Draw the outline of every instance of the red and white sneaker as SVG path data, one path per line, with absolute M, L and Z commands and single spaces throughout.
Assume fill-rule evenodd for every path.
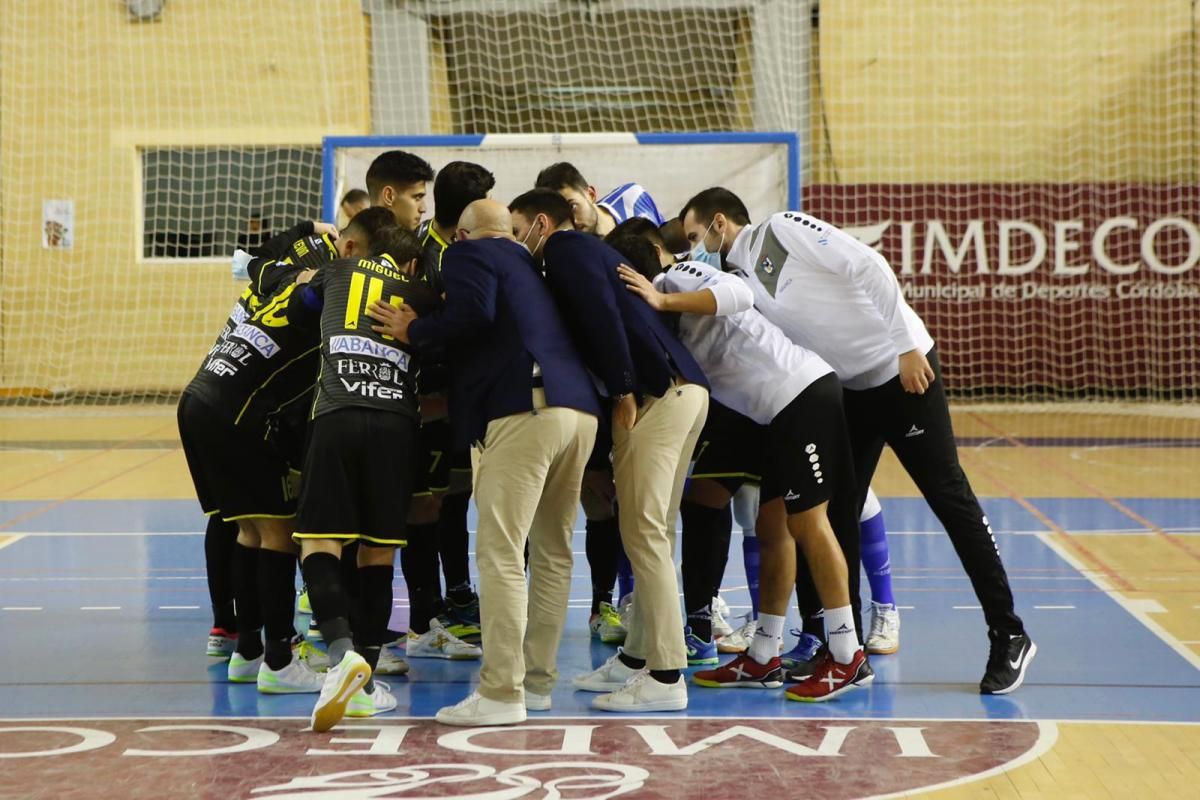
M 219 627 L 215 627 L 210 630 L 207 641 L 207 655 L 212 657 L 229 658 L 236 649 L 237 637 L 235 633 Z
M 815 665 L 813 673 L 801 682 L 789 687 L 785 693 L 787 699 L 805 702 L 823 702 L 834 698 L 855 687 L 864 687 L 873 682 L 874 673 L 867 660 L 863 650 L 859 649 L 849 664 L 839 664 L 825 651 L 819 663 Z
M 776 689 L 783 685 L 783 670 L 779 657 L 772 658 L 766 665 L 758 663 L 747 655 L 743 654 L 724 665 L 713 669 L 697 671 L 692 677 L 692 682 L 700 686 L 712 688 L 731 688 Z

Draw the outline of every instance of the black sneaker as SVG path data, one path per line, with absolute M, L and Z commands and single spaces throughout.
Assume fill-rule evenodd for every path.
M 787 671 L 785 677 L 788 682 L 801 682 L 810 677 L 825 657 L 828 651 L 827 643 L 821 642 L 819 646 L 807 660 L 797 657 L 795 649 L 789 654 L 791 665 Z
M 989 636 L 991 642 L 990 653 L 985 674 L 980 684 L 980 693 L 987 695 L 1002 695 L 1012 692 L 1022 684 L 1028 666 L 1036 654 L 1038 648 L 1026 634 L 1011 635 L 991 630 Z

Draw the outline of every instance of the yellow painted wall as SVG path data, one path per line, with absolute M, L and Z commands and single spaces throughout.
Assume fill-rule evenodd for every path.
M 0 0 L 0 166 L 3 176 L 0 204 L 0 388 L 29 387 L 137 391 L 178 390 L 190 378 L 237 295 L 227 263 L 139 264 L 137 144 L 318 144 L 322 135 L 367 133 L 370 125 L 367 31 L 359 0 L 169 0 L 159 22 L 130 23 L 122 0 Z M 43 198 L 72 198 L 76 209 L 75 247 L 68 251 L 44 250 L 39 239 Z
M 1190 0 L 1013 0 L 839 0 L 821 4 L 819 71 L 824 104 L 829 135 L 826 140 L 820 115 L 814 115 L 814 182 L 838 182 L 880 182 L 1196 180 L 1198 144 L 1193 115 L 1197 96 L 1192 60 L 1192 5 Z

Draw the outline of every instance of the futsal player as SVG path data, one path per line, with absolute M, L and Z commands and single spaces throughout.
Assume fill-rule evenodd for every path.
M 661 226 L 665 221 L 649 193 L 638 183 L 627 183 L 619 186 L 602 196 L 598 195 L 594 186 L 590 185 L 575 166 L 567 162 L 558 162 L 543 169 L 536 178 L 535 188 L 548 188 L 560 193 L 570 204 L 572 211 L 572 221 L 576 230 L 605 237 L 619 224 L 633 217 L 643 217 Z
M 888 444 L 945 528 L 981 604 L 988 627 L 990 652 L 979 690 L 985 694 L 1007 694 L 1020 686 L 1037 649 L 1015 612 L 1011 588 L 990 525 L 959 462 L 936 349 L 920 317 L 906 304 L 893 270 L 878 252 L 828 223 L 799 212 L 778 213 L 754 226 L 742 201 L 729 190 L 715 186 L 692 197 L 680 214 L 689 241 L 719 255 L 753 289 L 755 306 L 794 341 L 817 351 L 836 371 L 843 386 L 861 509 L 884 444 Z M 851 593 L 857 594 L 858 570 L 851 570 Z
M 300 544 L 302 571 L 331 663 L 312 714 L 312 730 L 326 731 L 344 716 L 372 716 L 395 708 L 396 701 L 386 685 L 373 679 L 372 672 L 387 639 L 387 625 L 391 613 L 395 548 L 402 546 L 416 460 L 419 415 L 416 360 L 407 346 L 373 330 L 365 309 L 377 298 L 396 306 L 404 303 L 428 312 L 439 302 L 430 289 L 410 276 L 421 249 L 412 233 L 391 226 L 380 231 L 373 240 L 372 257 L 339 260 L 321 270 L 292 295 L 288 313 L 297 319 L 319 317 L 320 376 L 317 384 L 294 539 Z M 351 607 L 340 565 L 341 546 L 348 541 L 360 542 L 357 557 L 362 614 L 351 631 Z

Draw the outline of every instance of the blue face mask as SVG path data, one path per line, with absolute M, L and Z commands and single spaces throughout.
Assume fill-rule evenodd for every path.
M 707 264 L 718 270 L 723 269 L 722 264 L 721 255 L 719 251 L 724 242 L 724 233 L 722 233 L 722 239 L 717 252 L 709 252 L 704 244 L 704 241 L 715 222 L 715 218 L 706 229 L 705 233 L 700 237 L 697 246 L 687 255 L 687 260 L 695 261 Z

